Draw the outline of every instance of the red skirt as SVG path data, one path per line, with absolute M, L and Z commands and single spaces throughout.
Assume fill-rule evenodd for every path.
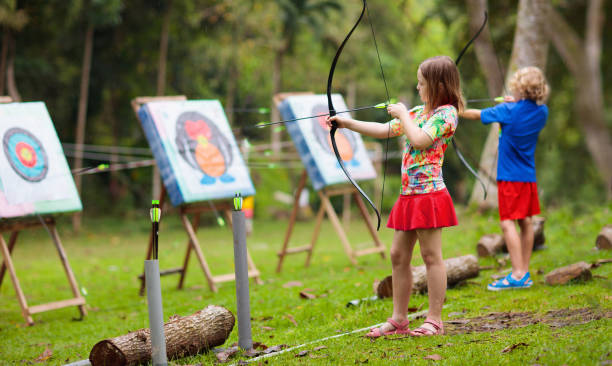
M 407 231 L 418 229 L 440 228 L 454 226 L 458 224 L 452 200 L 448 191 L 445 187 L 444 189 L 430 193 L 409 195 L 400 195 L 392 209 L 388 220 L 387 227 L 396 230 Z
M 498 200 L 500 220 L 517 220 L 536 215 L 540 213 L 540 208 L 537 190 L 537 184 L 534 182 L 521 182 L 497 181 L 498 189 Z

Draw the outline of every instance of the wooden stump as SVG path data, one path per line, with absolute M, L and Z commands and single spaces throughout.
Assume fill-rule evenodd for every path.
M 505 242 L 503 236 L 499 234 L 487 234 L 482 236 L 477 245 L 477 252 L 479 257 L 488 257 L 493 256 L 497 253 L 502 251 L 505 247 Z
M 477 244 L 477 252 L 479 257 L 488 257 L 493 256 L 502 251 L 506 252 L 507 250 L 504 238 L 499 234 L 484 234 Z M 542 249 L 544 242 L 545 244 L 544 225 L 546 220 L 544 217 L 536 216 L 532 218 L 532 223 L 534 234 L 533 250 L 537 250 Z
M 550 272 L 545 276 L 545 280 L 547 284 L 552 285 L 556 285 L 565 284 L 571 280 L 574 279 L 590 280 L 592 277 L 591 270 L 590 272 L 591 265 L 582 261 L 577 263 L 567 266 L 556 269 Z
M 479 267 L 477 258 L 473 255 L 466 255 L 461 257 L 451 258 L 444 261 L 447 274 L 447 285 L 450 286 L 454 285 L 461 281 L 471 278 L 477 277 L 479 272 Z M 413 292 L 416 293 L 418 292 L 423 293 L 427 291 L 426 267 L 423 264 L 422 266 L 414 267 L 412 271 L 413 275 Z M 388 276 L 376 286 L 376 293 L 379 298 L 392 297 L 392 277 Z
M 599 234 L 596 239 L 596 244 L 597 248 L 601 250 L 604 249 L 608 250 L 612 249 L 612 225 L 607 225 L 605 226 L 604 226 Z
M 170 318 L 168 322 L 164 324 L 164 333 L 166 340 L 166 350 L 169 359 L 191 356 L 223 344 L 229 336 L 233 328 L 235 320 L 233 314 L 228 310 L 222 307 L 212 305 L 191 315 L 183 317 L 175 316 Z M 151 348 L 150 329 L 146 328 L 114 338 L 103 340 L 94 345 L 89 357 L 92 366 L 103 365 L 133 365 L 151 361 Z

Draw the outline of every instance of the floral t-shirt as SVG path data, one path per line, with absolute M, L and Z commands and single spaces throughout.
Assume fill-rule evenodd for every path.
M 400 194 L 407 195 L 430 193 L 445 188 L 442 173 L 442 166 L 445 152 L 455 132 L 458 121 L 458 111 L 453 105 L 443 105 L 428 114 L 424 114 L 424 106 L 419 106 L 410 110 L 410 116 L 415 119 L 407 123 L 415 123 L 433 140 L 433 144 L 423 150 L 416 149 L 407 141 L 404 149 L 401 172 L 402 189 Z M 399 119 L 395 119 L 389 122 L 392 137 L 403 135 L 403 129 Z

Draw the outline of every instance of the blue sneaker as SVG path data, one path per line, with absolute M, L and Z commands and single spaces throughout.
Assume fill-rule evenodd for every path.
M 508 274 L 507 276 L 492 283 L 487 286 L 487 289 L 493 291 L 498 291 L 502 290 L 515 289 L 528 288 L 532 286 L 534 282 L 530 278 L 530 274 L 528 271 L 521 280 L 517 280 L 512 277 L 512 273 Z

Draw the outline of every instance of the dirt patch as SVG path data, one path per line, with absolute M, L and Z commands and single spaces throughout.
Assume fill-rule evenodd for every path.
M 567 309 L 551 310 L 544 314 L 528 312 L 504 312 L 490 313 L 486 315 L 472 318 L 452 319 L 444 322 L 445 332 L 449 335 L 478 332 L 488 332 L 505 329 L 515 328 L 519 328 L 534 324 L 542 323 L 554 327 L 562 327 L 572 325 L 584 324 L 596 320 L 604 318 L 612 318 L 612 310 L 587 308 L 581 308 L 579 309 Z

